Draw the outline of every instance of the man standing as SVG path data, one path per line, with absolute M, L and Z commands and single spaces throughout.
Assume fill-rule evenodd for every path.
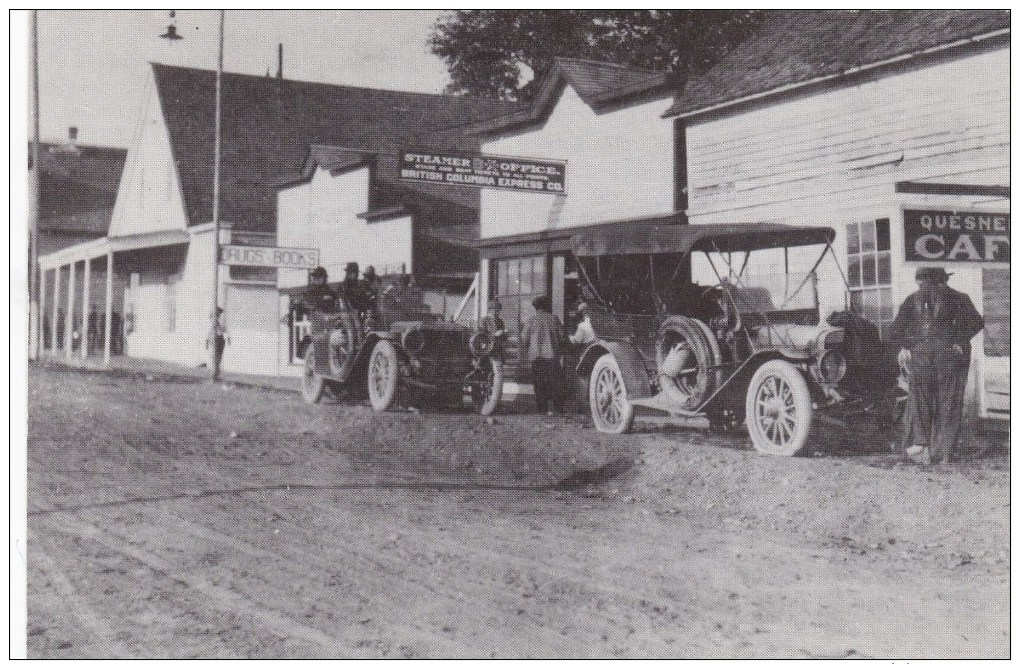
M 496 362 L 504 362 L 504 346 L 506 335 L 506 326 L 504 321 L 501 316 L 502 306 L 498 299 L 494 299 L 489 303 L 488 312 L 482 319 L 480 326 L 481 331 L 488 333 L 493 338 L 493 350 L 491 356 Z
M 900 346 L 900 361 L 910 369 L 910 385 L 905 420 L 904 443 L 908 455 L 912 460 L 925 464 L 944 462 L 956 451 L 961 426 L 964 390 L 970 363 L 970 341 L 983 327 L 983 321 L 968 296 L 948 287 L 948 275 L 943 268 L 921 267 L 915 272 L 919 290 L 907 297 L 901 306 L 891 329 L 891 340 Z
M 536 403 L 540 413 L 544 408 L 549 416 L 555 411 L 562 411 L 562 395 L 559 386 L 560 361 L 564 336 L 562 326 L 559 320 L 551 311 L 550 299 L 546 296 L 539 296 L 532 301 L 536 311 L 535 315 L 528 320 L 522 333 L 522 348 L 524 357 L 531 364 Z
M 206 344 L 207 350 L 211 345 L 213 350 L 213 380 L 219 380 L 222 359 L 225 347 L 229 342 L 229 336 L 226 327 L 223 307 L 217 307 L 216 314 L 207 339 Z

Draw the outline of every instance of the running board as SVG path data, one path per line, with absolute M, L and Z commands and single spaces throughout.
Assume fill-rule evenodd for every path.
M 631 405 L 643 407 L 665 412 L 674 417 L 682 417 L 687 418 L 703 416 L 703 411 L 691 411 L 682 409 L 663 392 L 660 392 L 654 396 L 628 400 Z

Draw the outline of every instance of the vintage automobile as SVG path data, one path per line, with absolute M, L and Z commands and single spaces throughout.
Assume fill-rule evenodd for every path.
M 588 297 L 592 326 L 598 338 L 582 352 L 576 373 L 588 382 L 590 413 L 597 430 L 622 434 L 630 429 L 638 407 L 686 418 L 706 416 L 711 426 L 731 431 L 745 422 L 755 449 L 768 455 L 791 456 L 803 450 L 817 419 L 846 423 L 848 413 L 876 409 L 896 378 L 883 371 L 872 372 L 866 377 L 848 375 L 847 330 L 820 321 L 816 270 L 824 257 L 832 252 L 833 229 L 760 223 L 700 225 L 665 224 L 640 230 L 584 231 L 572 237 L 573 249 Z M 696 285 L 691 279 L 693 263 L 701 274 L 712 270 L 714 285 Z M 807 273 L 790 273 L 791 251 L 797 265 L 814 265 Z M 849 366 L 867 369 L 867 358 L 854 357 Z M 883 361 L 876 353 L 871 363 Z
M 462 404 L 466 393 L 476 410 L 485 415 L 495 412 L 502 394 L 502 366 L 493 356 L 494 342 L 488 333 L 437 319 L 421 302 L 420 291 L 412 288 L 395 298 L 381 297 L 377 311 L 366 317 L 354 308 L 348 298 L 339 295 L 329 310 L 309 307 L 310 333 L 302 342 L 297 354 L 303 357 L 302 394 L 307 403 L 318 403 L 328 389 L 337 399 L 367 395 L 374 410 L 384 411 L 413 395 L 444 405 L 457 406 Z

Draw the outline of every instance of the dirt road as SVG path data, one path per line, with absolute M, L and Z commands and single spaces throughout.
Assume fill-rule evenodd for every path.
M 33 369 L 29 373 L 28 655 L 32 657 L 880 657 L 885 658 L 1004 657 L 1009 655 L 1009 470 L 1003 452 L 939 469 L 904 466 L 888 456 L 837 454 L 785 460 L 758 457 L 743 438 L 647 426 L 640 433 L 616 438 L 596 433 L 584 419 L 501 414 L 489 422 L 468 414 L 402 412 L 379 415 L 360 405 L 306 406 L 294 394 L 138 377 Z

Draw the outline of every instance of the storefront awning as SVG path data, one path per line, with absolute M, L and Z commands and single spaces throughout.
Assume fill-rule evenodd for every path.
M 95 240 L 67 247 L 41 257 L 39 261 L 42 269 L 48 269 L 84 260 L 98 258 L 110 253 L 190 243 L 191 234 L 184 230 L 166 230 L 147 233 L 99 238 Z
M 802 227 L 769 223 L 728 224 L 658 225 L 628 228 L 590 229 L 574 234 L 572 241 L 574 253 L 579 256 L 639 254 L 689 253 L 693 251 L 714 252 L 740 252 L 782 247 L 795 247 L 829 243 L 835 236 L 835 231 L 827 227 Z

